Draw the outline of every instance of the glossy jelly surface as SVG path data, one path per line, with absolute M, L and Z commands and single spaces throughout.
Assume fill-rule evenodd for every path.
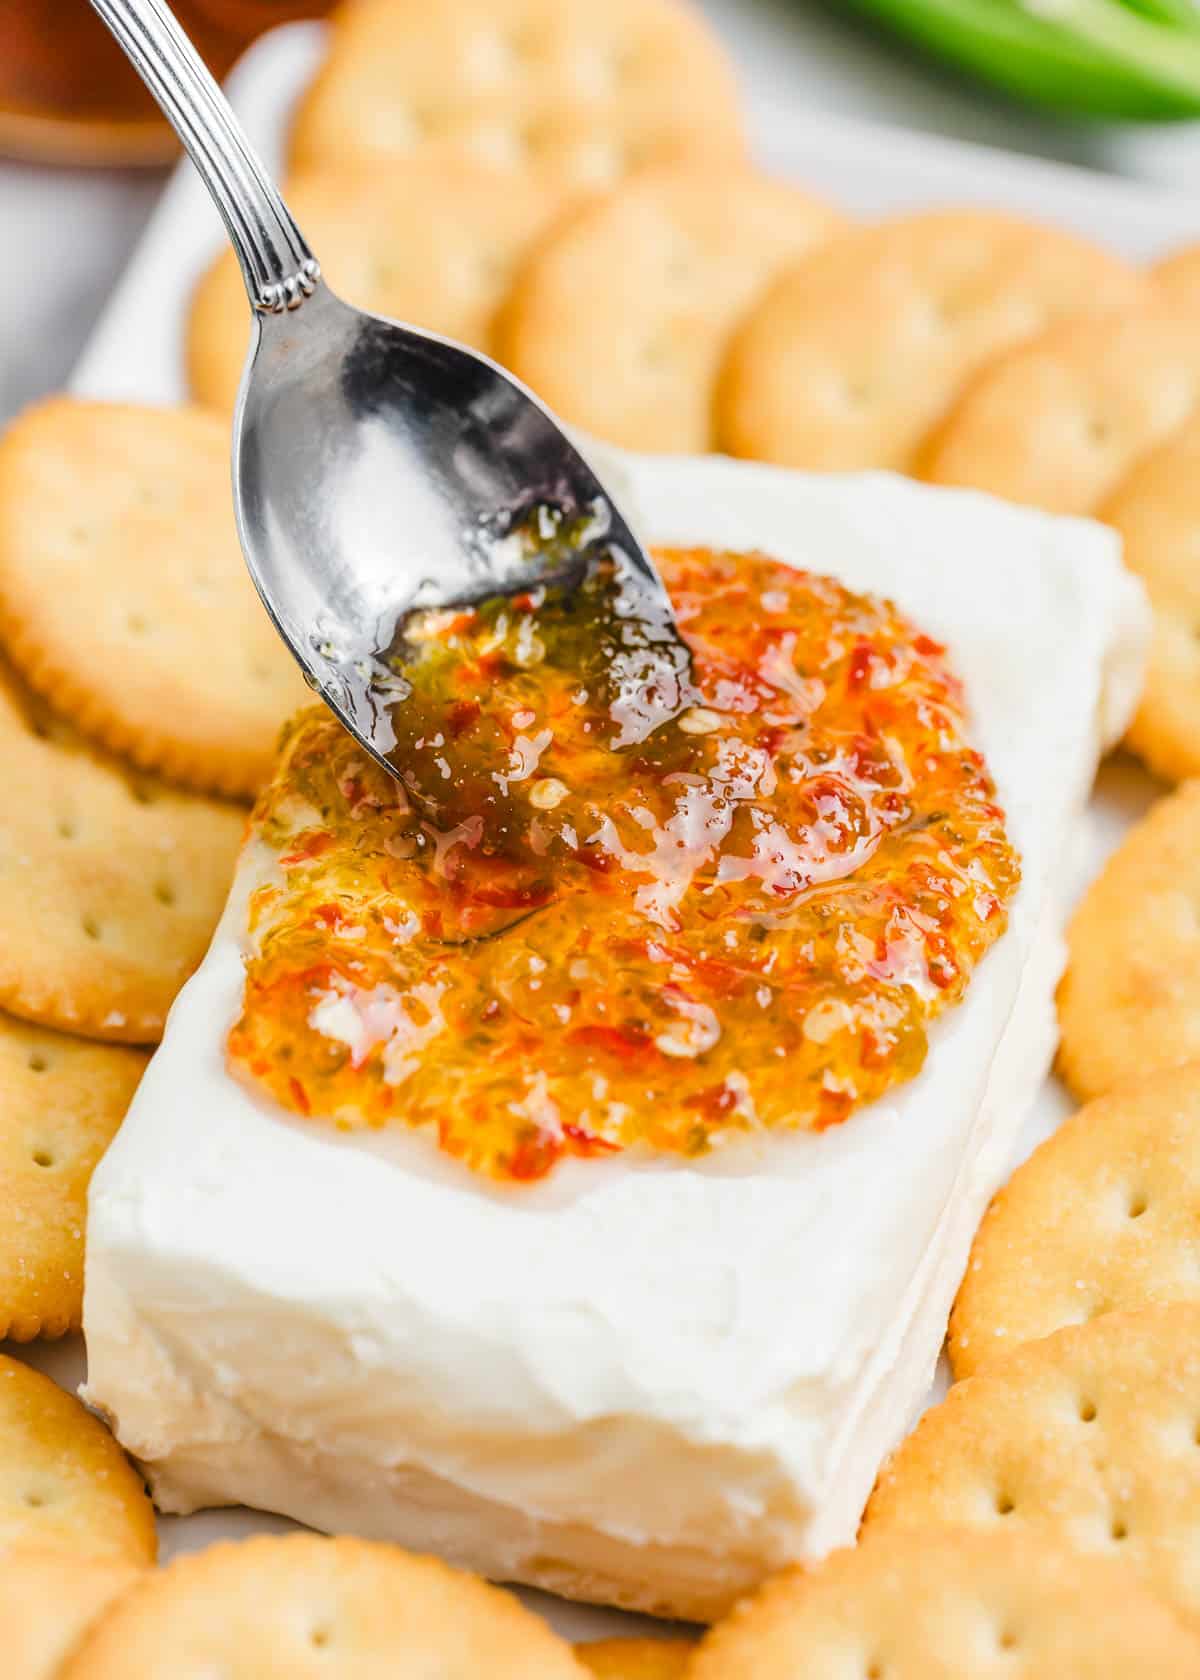
M 943 649 L 888 603 L 758 555 L 691 550 L 657 554 L 686 650 L 600 573 L 571 595 L 548 588 L 511 601 L 426 617 L 413 629 L 406 670 L 413 691 L 396 713 L 398 782 L 362 753 L 323 707 L 291 724 L 276 776 L 260 800 L 253 824 L 279 863 L 252 897 L 244 1002 L 228 1044 L 233 1069 L 291 1111 L 337 1127 L 423 1127 L 447 1153 L 497 1181 L 536 1181 L 565 1156 L 601 1156 L 628 1149 L 693 1158 L 740 1131 L 831 1127 L 921 1069 L 930 1021 L 961 998 L 976 964 L 1002 932 L 1020 871 L 984 760 L 968 741 L 964 696 Z

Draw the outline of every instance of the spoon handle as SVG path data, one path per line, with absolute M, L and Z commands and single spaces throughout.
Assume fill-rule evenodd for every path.
M 297 308 L 316 289 L 321 269 L 221 91 L 164 0 L 90 0 L 132 63 L 186 148 L 222 216 L 236 252 L 253 310 L 266 314 Z

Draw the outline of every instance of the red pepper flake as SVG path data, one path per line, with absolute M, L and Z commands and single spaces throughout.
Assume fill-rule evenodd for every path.
M 316 830 L 301 836 L 291 851 L 280 858 L 280 863 L 283 868 L 293 867 L 305 862 L 311 861 L 327 852 L 334 845 L 334 835 L 327 830 Z
M 815 1130 L 822 1131 L 843 1123 L 848 1117 L 854 1105 L 854 1100 L 850 1092 L 821 1089 L 818 1101 L 818 1112 L 815 1123 Z
M 584 845 L 574 854 L 577 861 L 598 874 L 608 874 L 616 868 L 617 860 L 609 853 L 600 851 L 596 847 Z
M 947 948 L 947 943 L 941 935 L 926 935 L 927 950 L 926 965 L 930 979 L 934 985 L 941 989 L 948 989 L 958 978 L 958 968 Z
M 851 693 L 869 684 L 873 668 L 874 652 L 867 643 L 859 643 L 852 652 L 848 662 L 846 684 Z
M 311 1114 L 311 1104 L 305 1088 L 295 1076 L 289 1076 L 288 1085 L 293 1101 L 297 1109 L 307 1116 Z
M 766 726 L 761 729 L 756 738 L 756 743 L 772 760 L 777 756 L 790 731 L 786 726 Z
M 872 1071 L 886 1068 L 895 1052 L 896 1044 L 894 1035 L 887 1033 L 878 1033 L 871 1029 L 864 1029 L 860 1035 L 860 1060 L 863 1068 Z
M 525 1135 L 517 1142 L 508 1160 L 509 1175 L 517 1181 L 529 1182 L 546 1176 L 566 1152 L 562 1139 L 548 1132 L 539 1131 Z
M 866 736 L 858 736 L 853 744 L 850 755 L 850 761 L 855 774 L 862 781 L 878 786 L 895 781 L 897 773 L 891 758 L 883 747 Z
M 726 1082 L 723 1081 L 685 1098 L 683 1107 L 702 1112 L 706 1118 L 715 1120 L 730 1114 L 737 1107 L 737 1098 Z
M 550 883 L 542 881 L 485 884 L 477 885 L 468 879 L 467 888 L 470 896 L 479 904 L 500 909 L 523 909 L 538 908 L 548 903 L 553 896 L 554 889 Z
M 504 659 L 498 651 L 480 656 L 473 661 L 466 662 L 455 672 L 454 679 L 455 686 L 461 690 L 476 692 L 490 685 L 496 678 L 504 666 Z
M 577 1123 L 565 1123 L 562 1128 L 564 1137 L 570 1142 L 574 1153 L 586 1157 L 621 1152 L 621 1144 L 594 1135 Z
M 453 704 L 448 714 L 447 723 L 448 733 L 457 740 L 474 725 L 480 717 L 482 708 L 477 700 L 460 700 Z
M 649 1034 L 631 1025 L 627 1024 L 620 1028 L 601 1025 L 587 1025 L 574 1029 L 567 1037 L 567 1042 L 615 1056 L 625 1061 L 657 1053 Z
M 474 609 L 467 609 L 459 612 L 442 625 L 438 632 L 438 637 L 442 642 L 447 642 L 472 628 L 477 619 L 478 615 Z
M 662 957 L 685 968 L 719 997 L 727 997 L 735 993 L 748 981 L 758 980 L 760 976 L 756 969 L 740 966 L 733 961 L 680 947 L 661 945 Z M 664 991 L 679 990 L 676 988 L 664 988 Z

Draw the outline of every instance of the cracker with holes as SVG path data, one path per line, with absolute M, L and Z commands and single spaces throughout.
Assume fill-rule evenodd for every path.
M 1133 306 L 1146 290 L 1144 278 L 1118 257 L 1073 235 L 992 211 L 962 209 L 908 215 L 845 235 L 803 258 L 772 286 L 736 334 L 724 368 L 717 405 L 718 442 L 730 453 L 808 469 L 833 470 L 880 467 L 912 472 L 926 440 L 972 375 L 994 355 L 1079 310 Z
M 1023 1344 L 1108 1311 L 1200 1299 L 1200 1062 L 1128 1081 L 1076 1113 L 1024 1163 L 994 1201 L 978 1233 L 950 1323 L 949 1350 L 956 1378 L 969 1376 Z
M 774 1578 L 707 1636 L 687 1672 L 690 1680 L 882 1680 L 1066 1680 L 1125 1680 L 1133 1674 L 1195 1680 L 1200 1674 L 1200 1635 L 1116 1559 L 1077 1553 L 1060 1537 L 954 1531 L 938 1527 L 869 1539 L 856 1549 L 836 1551 L 811 1570 L 794 1569 Z
M 136 1044 L 157 1042 L 174 996 L 204 955 L 228 888 L 245 819 L 238 809 L 166 788 L 88 750 L 71 728 L 30 701 L 10 675 L 0 667 L 0 768 L 5 794 L 0 817 L 0 1007 L 26 1020 L 99 1039 Z
M 61 1662 L 101 1611 L 136 1580 L 141 1572 L 134 1563 L 71 1554 L 52 1547 L 17 1546 L 0 1554 L 0 1637 L 3 1641 L 5 1680 L 54 1680 Z
M 1119 1082 L 1200 1057 L 1200 791 L 1200 781 L 1192 781 L 1156 805 L 1128 834 L 1085 893 L 1068 927 L 1068 965 L 1057 996 L 1061 1036 L 1059 1069 L 1073 1092 L 1084 1101 L 1104 1093 Z
M 386 165 L 419 149 L 470 156 L 503 167 L 532 167 L 571 187 L 604 187 L 641 165 L 691 156 L 714 158 L 744 156 L 745 136 L 735 75 L 719 42 L 689 0 L 443 0 L 433 8 L 424 0 L 344 0 L 337 12 L 326 62 L 299 106 L 292 137 L 292 161 L 297 168 L 334 161 Z
M 1100 510 L 1100 516 L 1121 534 L 1126 562 L 1146 586 L 1154 616 L 1154 628 L 1144 694 L 1126 741 L 1158 775 L 1172 781 L 1200 775 L 1200 419 L 1194 419 L 1137 466 Z
M 0 1014 L 0 1243 L 0 1337 L 23 1341 L 39 1336 L 58 1336 L 81 1325 L 87 1187 L 95 1164 L 115 1134 L 144 1069 L 146 1056 L 130 1048 L 93 1043 L 43 1029 Z
M 920 1530 L 943 1525 L 1012 1530 L 1023 1540 L 1054 1534 L 1088 1552 L 1117 1553 L 1156 1589 L 1190 1614 L 1200 1613 L 1196 1542 L 1200 1527 L 1200 1306 L 1180 1304 L 1101 1316 L 1027 1345 L 987 1370 L 954 1386 L 943 1403 L 929 1411 L 881 1472 L 863 1522 L 868 1541 L 887 1529 Z
M 60 1680 L 145 1680 L 165 1674 L 251 1676 L 286 1673 L 290 1680 L 397 1680 L 397 1676 L 425 1674 L 451 1680 L 585 1680 L 569 1646 L 507 1592 L 430 1559 L 357 1539 L 293 1535 L 222 1544 L 180 1559 L 135 1585 L 95 1624 L 60 1671 Z
M 714 447 L 713 396 L 721 356 L 736 322 L 781 267 L 845 225 L 833 207 L 788 184 L 733 164 L 668 166 L 642 172 L 553 229 L 524 267 L 501 319 L 499 356 L 564 419 L 606 440 L 634 449 L 703 453 Z
M 417 153 L 391 162 L 385 171 L 332 167 L 298 176 L 289 186 L 289 202 L 312 245 L 320 251 L 325 277 L 340 294 L 360 307 L 454 339 L 490 354 L 495 352 L 494 317 L 507 294 L 516 267 L 534 239 L 570 197 L 562 187 L 538 173 L 521 170 L 503 172 L 468 158 L 446 158 Z M 246 352 L 250 321 L 243 282 L 232 248 L 225 250 L 197 288 L 188 324 L 186 352 L 190 387 L 197 400 L 228 411 L 234 406 Z
M 1160 259 L 1150 271 L 1155 284 L 1165 292 L 1171 306 L 1183 310 L 1200 312 L 1200 243 L 1182 248 Z
M 1090 514 L 1102 505 L 1136 463 L 1190 419 L 1200 392 L 1200 317 L 1142 308 L 1109 316 L 1087 317 L 1061 324 L 996 361 L 970 384 L 930 448 L 922 470 L 930 482 L 974 488 L 1061 514 Z
M 232 796 L 252 795 L 269 771 L 281 723 L 307 695 L 301 675 L 255 595 L 237 540 L 231 506 L 228 421 L 199 408 L 156 409 L 61 398 L 46 401 L 18 418 L 0 441 L 0 622 L 10 654 L 28 681 L 90 736 L 140 765 L 200 790 Z
M 138 1565 L 153 1563 L 157 1546 L 154 1513 L 141 1481 L 106 1427 L 77 1400 L 46 1376 L 15 1359 L 0 1355 L 0 1548 L 25 1543 Z
M 576 1654 L 587 1671 L 601 1680 L 680 1680 L 693 1650 L 691 1642 L 680 1640 L 614 1639 L 576 1646 Z

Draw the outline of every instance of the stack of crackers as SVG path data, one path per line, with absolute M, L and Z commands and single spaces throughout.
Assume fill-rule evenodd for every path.
M 44 1377 L 0 1355 L 0 1608 L 8 1680 L 189 1674 L 663 1679 L 1140 1676 L 1200 1676 L 1200 781 L 1200 592 L 1200 246 L 1142 272 L 1078 236 L 990 211 L 938 209 L 866 226 L 750 163 L 735 76 L 699 16 L 677 0 L 344 0 L 322 69 L 295 116 L 288 193 L 333 285 L 358 304 L 464 340 L 506 362 L 572 424 L 637 450 L 728 452 L 814 470 L 886 468 L 1111 522 L 1152 596 L 1157 625 L 1147 690 L 1128 743 L 1160 777 L 1181 783 L 1126 840 L 1076 911 L 1061 1002 L 1063 1078 L 1086 1105 L 1015 1174 L 981 1227 L 949 1330 L 955 1385 L 883 1469 L 857 1547 L 771 1582 L 699 1643 L 619 1641 L 574 1653 L 506 1594 L 427 1560 L 353 1539 L 260 1538 L 155 1569 L 154 1515 L 140 1481 L 101 1422 Z M 0 442 L 0 746 L 9 794 L 0 813 L 0 1184 L 0 1336 L 54 1336 L 79 1325 L 86 1181 L 120 1121 L 176 991 L 203 955 L 226 893 L 248 801 L 269 771 L 278 729 L 305 691 L 248 584 L 228 508 L 228 425 L 245 347 L 245 302 L 233 257 L 223 255 L 196 291 L 187 337 L 192 404 L 169 412 L 55 398 L 22 416 Z
M 0 1337 L 56 1336 L 80 1325 L 86 1185 L 93 1166 L 117 1129 L 175 995 L 204 954 L 227 893 L 246 815 L 234 798 L 248 797 L 266 772 L 281 719 L 306 691 L 257 603 L 238 549 L 229 502 L 227 426 L 201 411 L 155 415 L 56 398 L 21 417 L 0 441 L 0 752 L 7 795 L 0 812 L 0 1047 L 2 1182 L 10 1214 L 0 1229 Z

